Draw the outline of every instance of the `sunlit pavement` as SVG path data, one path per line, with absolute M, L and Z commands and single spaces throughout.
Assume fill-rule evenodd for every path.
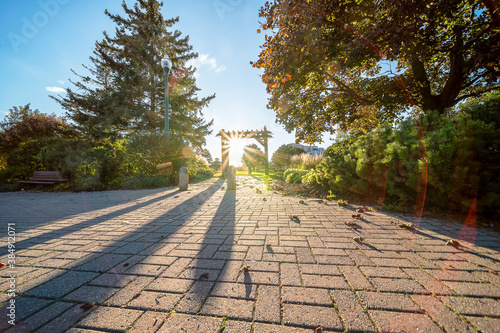
M 500 325 L 500 234 L 475 228 L 473 221 L 452 223 L 435 220 L 415 220 L 416 229 L 402 229 L 397 223 L 412 221 L 377 212 L 361 212 L 361 219 L 354 219 L 356 206 L 339 207 L 336 203 L 281 195 L 265 189 L 264 184 L 250 177 L 239 177 L 237 191 L 227 191 L 222 180 L 192 185 L 190 191 L 180 192 L 176 188 L 136 191 L 113 191 L 84 193 L 0 193 L 0 218 L 2 222 L 0 263 L 11 264 L 0 269 L 1 311 L 0 332 L 157 332 L 309 332 L 332 331 L 367 332 L 476 332 L 499 332 Z M 8 258 L 8 243 L 15 245 L 14 257 Z M 445 245 L 450 238 L 458 239 L 460 246 Z M 15 292 L 15 303 L 11 303 L 10 292 Z M 346 225 L 350 220 L 358 226 Z

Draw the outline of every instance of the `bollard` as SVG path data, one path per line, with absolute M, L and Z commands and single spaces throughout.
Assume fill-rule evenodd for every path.
M 187 167 L 181 167 L 179 173 L 179 190 L 182 191 L 188 191 L 189 175 Z
M 236 170 L 234 166 L 229 166 L 228 174 L 227 179 L 227 190 L 236 190 Z

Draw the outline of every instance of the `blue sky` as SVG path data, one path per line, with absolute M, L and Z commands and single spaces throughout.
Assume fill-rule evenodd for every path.
M 0 121 L 11 107 L 31 103 L 31 107 L 46 113 L 64 114 L 64 110 L 48 95 L 60 93 L 64 94 L 64 88 L 72 87 L 67 79 L 76 79 L 71 70 L 84 74 L 82 64 L 89 65 L 95 42 L 101 40 L 103 30 L 113 34 L 115 26 L 104 13 L 105 9 L 114 14 L 124 14 L 119 0 L 25 0 L 21 1 L 3 1 L 0 5 L 0 32 Z M 273 132 L 274 138 L 269 141 L 270 156 L 281 144 L 294 142 L 294 134 L 288 134 L 275 120 L 274 112 L 266 108 L 268 96 L 259 76 L 260 70 L 251 67 L 249 63 L 257 59 L 264 36 L 255 32 L 259 27 L 258 11 L 266 0 L 164 0 L 162 14 L 166 18 L 179 16 L 180 20 L 173 28 L 190 37 L 190 42 L 199 57 L 194 63 L 198 70 L 198 85 L 201 97 L 215 93 L 216 97 L 204 111 L 207 120 L 214 119 L 213 134 L 207 138 L 207 147 L 214 158 L 220 158 L 220 139 L 214 136 L 220 129 L 233 130 L 261 129 L 265 126 Z M 255 140 L 245 140 L 244 144 L 255 143 Z M 325 142 L 320 147 L 327 147 L 330 142 Z M 135 1 L 126 1 L 131 6 Z

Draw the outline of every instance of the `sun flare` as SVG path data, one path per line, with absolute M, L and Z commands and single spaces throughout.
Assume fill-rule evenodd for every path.
M 235 138 L 230 140 L 229 145 L 229 164 L 237 167 L 242 165 L 242 164 L 241 160 L 245 150 L 245 144 L 244 140 L 243 140 Z

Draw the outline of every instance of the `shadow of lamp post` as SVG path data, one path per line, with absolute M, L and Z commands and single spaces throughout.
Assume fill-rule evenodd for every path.
M 165 103 L 164 101 L 165 107 L 165 130 L 164 128 L 166 140 L 169 140 L 169 109 L 168 88 L 168 80 L 169 72 L 172 67 L 172 62 L 168 56 L 169 55 L 165 55 L 161 60 L 161 65 L 164 71 L 165 77 Z

